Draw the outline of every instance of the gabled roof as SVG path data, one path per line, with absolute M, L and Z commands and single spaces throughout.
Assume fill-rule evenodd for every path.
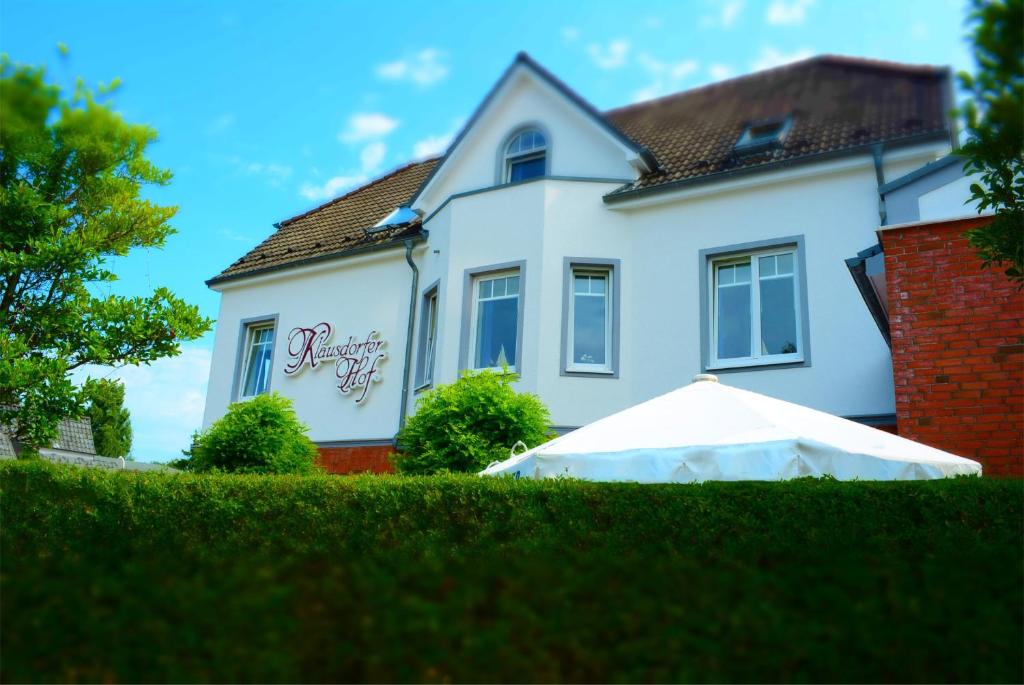
M 606 118 L 625 133 L 650 149 L 662 167 L 612 192 L 607 199 L 611 201 L 699 179 L 708 180 L 742 170 L 756 170 L 865 148 L 880 143 L 890 144 L 952 137 L 949 112 L 952 108 L 948 68 L 910 65 L 829 55 L 824 55 L 606 112 Z M 740 155 L 733 149 L 746 128 L 753 123 L 790 118 L 790 125 L 781 144 L 758 154 Z
M 443 157 L 410 201 L 412 205 L 426 189 L 467 135 L 473 128 L 488 106 L 501 91 L 519 69 L 525 69 L 549 85 L 576 107 L 589 119 L 621 145 L 636 154 L 647 168 L 656 169 L 657 163 L 650 151 L 619 129 L 599 111 L 577 93 L 532 58 L 525 52 L 519 52 L 514 60 L 483 99 L 449 146 Z
M 419 234 L 419 222 L 382 230 L 368 231 L 397 207 L 406 203 L 437 162 L 437 158 L 406 165 L 318 207 L 276 224 L 278 230 L 206 284 L 211 285 L 236 278 L 288 266 L 294 266 L 373 247 L 385 245 Z
M 521 52 L 471 117 L 443 158 L 411 163 L 319 207 L 278 224 L 278 231 L 207 283 L 211 284 L 393 244 L 421 233 L 418 221 L 380 231 L 367 231 L 399 205 L 412 205 L 514 71 L 523 67 L 561 93 L 610 136 L 637 155 L 650 170 L 635 181 L 610 192 L 604 200 L 614 202 L 698 182 L 712 182 L 739 173 L 750 173 L 867 149 L 879 144 L 896 145 L 954 138 L 949 113 L 953 106 L 949 70 L 943 67 L 910 65 L 829 55 L 821 56 L 601 113 L 526 54 Z M 751 154 L 738 154 L 735 145 L 749 125 L 786 118 L 786 132 L 778 144 Z

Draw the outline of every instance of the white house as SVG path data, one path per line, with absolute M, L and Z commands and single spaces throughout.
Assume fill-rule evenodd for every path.
M 398 430 L 424 388 L 455 380 L 461 370 L 510 365 L 520 376 L 518 388 L 540 394 L 563 432 L 685 384 L 697 372 L 727 373 L 730 384 L 876 425 L 896 424 L 890 351 L 844 262 L 875 244 L 886 209 L 879 187 L 951 151 L 951 89 L 948 69 L 830 56 L 819 57 L 601 113 L 528 56 L 521 53 L 491 89 L 443 157 L 407 165 L 300 216 L 279 223 L 275 233 L 207 283 L 222 295 L 204 424 L 223 416 L 228 404 L 271 389 L 291 397 L 330 469 L 380 468 Z

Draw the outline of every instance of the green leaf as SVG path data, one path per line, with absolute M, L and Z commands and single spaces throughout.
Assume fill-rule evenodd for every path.
M 68 380 L 71 370 L 86 364 L 139 364 L 178 354 L 181 342 L 195 339 L 210 329 L 211 321 L 163 288 L 141 297 L 100 296 L 95 285 L 115 282 L 116 276 L 103 264 L 138 247 L 160 248 L 174 231 L 169 222 L 178 209 L 158 205 L 142 198 L 145 186 L 166 184 L 172 175 L 146 159 L 146 148 L 157 136 L 149 126 L 128 123 L 108 105 L 100 104 L 80 79 L 70 98 L 57 86 L 46 82 L 43 68 L 15 64 L 5 55 L 0 57 L 0 251 L 0 422 L 31 450 L 51 443 L 60 419 L 81 414 L 86 398 Z M 116 79 L 102 91 L 111 91 L 120 82 Z M 66 55 L 66 45 L 57 46 Z
M 1024 288 L 1024 162 L 1024 0 L 974 0 L 970 20 L 973 26 L 972 41 L 977 69 L 975 74 L 959 73 L 960 83 L 972 96 L 959 111 L 964 121 L 966 140 L 959 151 L 967 160 L 965 172 L 979 174 L 982 182 L 971 184 L 972 200 L 976 202 L 979 211 L 993 211 L 996 217 L 989 224 L 968 232 L 970 243 L 977 251 L 985 267 L 1000 265 L 1008 278 Z

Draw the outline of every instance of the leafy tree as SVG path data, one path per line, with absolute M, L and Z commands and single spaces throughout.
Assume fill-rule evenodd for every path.
M 979 174 L 983 183 L 971 185 L 972 200 L 977 201 L 979 211 L 996 211 L 995 219 L 985 226 L 968 231 L 969 242 L 978 252 L 985 266 L 1002 265 L 1008 278 L 1024 286 L 1024 0 L 975 0 L 970 19 L 974 24 L 972 39 L 977 67 L 975 76 L 965 72 L 959 74 L 961 85 L 973 95 L 962 108 L 968 138 L 959 152 L 967 158 L 965 172 Z
M 187 463 L 181 460 L 170 463 L 172 467 L 198 472 L 219 472 L 281 474 L 310 474 L 318 471 L 315 461 L 318 455 L 317 447 L 307 436 L 308 427 L 299 422 L 290 400 L 276 393 L 270 393 L 230 405 L 227 414 L 203 432 L 194 434 L 192 449 L 184 452 L 189 457 Z
M 60 419 L 81 414 L 84 398 L 69 379 L 69 372 L 86 364 L 114 365 L 147 363 L 179 353 L 179 342 L 195 339 L 208 330 L 211 322 L 164 287 L 143 298 L 101 294 L 96 286 L 117 280 L 107 266 L 107 259 L 138 247 L 161 247 L 174 230 L 168 223 L 177 208 L 160 206 L 140 196 L 144 186 L 168 184 L 172 174 L 153 165 L 145 156 L 147 146 L 157 137 L 153 128 L 126 122 L 104 100 L 119 84 L 98 87 L 98 96 L 79 82 L 69 97 L 57 86 L 46 82 L 43 68 L 13 64 L 6 55 L 0 56 L 0 425 L 32 451 L 53 441 Z
M 111 458 L 124 457 L 131 459 L 130 454 L 133 434 L 130 419 L 130 413 L 124 406 L 125 389 L 122 383 L 115 380 L 89 378 L 82 387 L 82 396 L 87 402 L 85 413 L 91 420 L 94 443 L 98 454 Z
M 510 450 L 518 440 L 532 448 L 548 439 L 550 416 L 547 408 L 536 395 L 516 392 L 511 384 L 517 378 L 514 374 L 481 371 L 465 374 L 453 384 L 439 386 L 419 400 L 416 412 L 407 422 L 398 437 L 400 453 L 394 457 L 394 465 L 399 472 L 415 474 L 429 474 L 447 471 L 475 472 L 484 469 L 490 462 L 508 458 Z

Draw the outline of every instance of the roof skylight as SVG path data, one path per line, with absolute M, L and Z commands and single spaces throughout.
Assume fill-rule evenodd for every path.
M 743 153 L 762 151 L 781 143 L 791 124 L 791 117 L 764 121 L 751 124 L 746 127 L 735 145 L 735 151 Z
M 396 208 L 366 232 L 371 233 L 385 230 L 392 227 L 409 223 L 418 218 L 418 216 L 412 209 L 407 206 L 400 206 Z

